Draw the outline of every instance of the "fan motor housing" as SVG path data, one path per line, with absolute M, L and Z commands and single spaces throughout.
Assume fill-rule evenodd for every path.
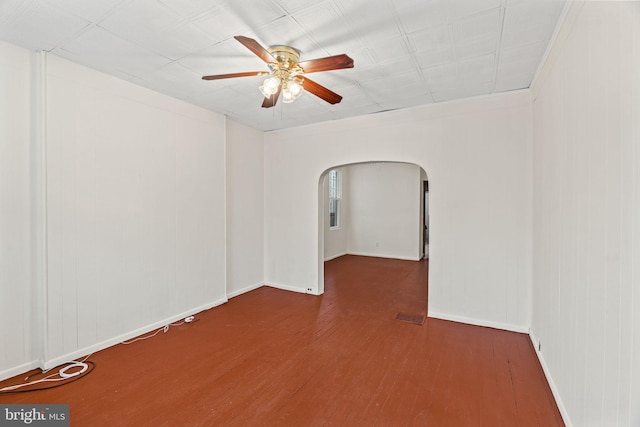
M 277 45 L 269 48 L 267 50 L 280 64 L 284 65 L 288 68 L 293 68 L 299 61 L 300 57 L 300 53 L 297 49 L 287 46 L 281 45 Z

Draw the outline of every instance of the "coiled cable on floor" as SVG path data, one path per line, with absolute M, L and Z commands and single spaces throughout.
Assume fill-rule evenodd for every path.
M 95 363 L 87 360 L 90 355 L 79 361 L 68 362 L 62 365 L 54 372 L 40 379 L 29 381 L 29 379 L 36 374 L 29 375 L 25 378 L 24 383 L 4 387 L 0 389 L 0 394 L 28 392 L 42 390 L 61 386 L 77 380 L 89 374 L 95 367 Z M 44 370 L 39 374 L 45 374 L 56 368 L 48 370 Z M 37 384 L 54 383 L 34 387 Z
M 66 379 L 74 377 L 80 375 L 85 372 L 88 368 L 88 364 L 83 362 L 74 362 L 62 368 L 58 371 L 58 375 L 62 378 Z M 70 373 L 66 372 L 70 369 L 75 368 L 79 368 L 81 369 Z

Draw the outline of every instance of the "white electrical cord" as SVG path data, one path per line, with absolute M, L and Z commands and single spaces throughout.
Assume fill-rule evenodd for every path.
M 169 325 L 165 325 L 165 326 L 155 331 L 152 335 L 139 337 L 132 340 L 126 341 L 122 341 L 121 344 L 127 344 L 125 345 L 131 344 L 135 342 L 145 340 L 151 338 L 155 336 L 160 332 L 162 331 L 167 332 L 169 328 Z
M 130 340 L 126 341 L 122 341 L 121 344 L 125 344 L 127 345 L 154 337 L 161 332 L 167 333 L 172 326 L 180 326 L 186 323 L 190 323 L 195 320 L 195 316 L 189 316 L 178 322 L 166 324 L 166 325 L 158 329 L 153 333 L 151 335 L 143 336 Z
M 50 378 L 57 374 L 58 373 L 56 373 L 39 380 L 12 386 L 5 387 L 1 389 L 0 388 L 0 392 L 10 391 L 35 384 L 47 382 L 53 382 L 66 380 L 66 378 Z
M 0 392 L 12 391 L 24 387 L 46 382 L 55 382 L 67 380 L 82 374 L 90 367 L 85 361 L 92 355 L 90 354 L 80 361 L 73 361 L 59 369 L 58 371 L 47 376 L 42 379 L 11 386 L 8 386 L 0 389 Z M 79 370 L 72 372 L 68 372 L 69 370 L 74 368 L 80 368 Z M 51 370 L 51 369 L 42 372 L 43 374 Z M 27 381 L 29 377 L 25 377 L 25 381 Z M 60 378 L 53 378 L 57 375 Z
M 60 375 L 60 377 L 65 379 L 74 377 L 79 375 L 85 372 L 88 368 L 88 364 L 81 362 L 75 362 L 66 366 L 58 371 L 58 375 Z M 69 373 L 67 373 L 68 370 L 73 368 L 80 368 L 82 369 Z

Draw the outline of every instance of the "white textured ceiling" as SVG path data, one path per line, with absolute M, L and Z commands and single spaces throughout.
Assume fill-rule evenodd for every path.
M 270 130 L 450 100 L 527 88 L 538 68 L 565 4 L 564 0 L 181 0 L 0 0 L 0 39 L 33 50 L 43 50 L 149 88 L 226 115 L 232 119 L 261 130 Z M 278 103 L 275 108 L 264 109 L 258 87 L 265 77 L 245 77 L 227 80 L 203 81 L 202 75 L 267 70 L 266 64 L 235 39 L 234 35 L 244 35 L 255 39 L 265 47 L 282 44 L 297 47 L 303 60 L 345 53 L 354 59 L 355 68 L 313 74 L 312 79 L 345 97 L 340 104 L 331 105 L 307 92 L 292 104 Z

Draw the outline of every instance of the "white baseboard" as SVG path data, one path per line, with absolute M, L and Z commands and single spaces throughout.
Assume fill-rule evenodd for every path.
M 231 299 L 232 298 L 259 288 L 264 286 L 264 282 L 260 282 L 243 288 L 239 290 L 237 290 L 227 294 L 227 298 Z
M 361 252 L 348 252 L 347 254 L 349 255 L 362 256 L 382 258 L 394 259 L 414 261 L 419 261 L 423 258 L 419 257 L 412 257 L 400 255 L 388 254 L 380 254 Z
M 293 287 L 293 286 L 279 284 L 271 282 L 269 283 L 265 283 L 265 286 L 283 290 L 301 293 L 309 293 L 306 288 Z
M 53 358 L 44 362 L 40 367 L 45 370 L 50 369 L 65 363 L 112 346 L 160 328 L 170 323 L 174 323 L 184 318 L 226 303 L 229 300 L 225 297 L 207 304 L 188 310 L 184 312 L 154 323 L 112 338 L 103 341 L 83 348 L 64 355 Z
M 325 262 L 341 257 L 347 255 L 347 252 L 342 252 L 344 253 L 338 253 L 340 254 L 330 256 L 325 258 L 324 259 Z
M 544 374 L 549 385 L 555 400 L 564 422 L 565 426 L 569 427 L 573 427 L 567 410 L 562 400 L 558 389 L 555 383 L 544 358 L 542 352 L 538 350 L 539 346 L 539 341 L 531 330 L 529 330 L 529 336 L 532 342 L 535 352 L 542 367 Z
M 428 317 L 468 324 L 478 326 L 480 326 L 520 333 L 529 333 L 528 327 L 524 326 L 505 323 L 489 321 L 485 320 L 466 317 L 462 316 L 430 311 L 428 311 Z
M 42 362 L 35 360 L 15 367 L 0 371 L 0 381 L 1 381 L 29 371 L 40 367 Z

